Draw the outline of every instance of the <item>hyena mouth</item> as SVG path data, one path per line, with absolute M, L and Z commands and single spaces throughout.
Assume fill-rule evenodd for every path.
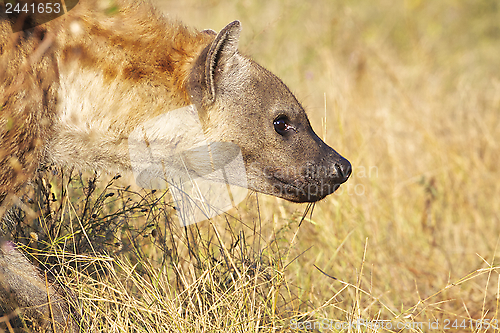
M 266 175 L 273 188 L 272 194 L 290 201 L 297 202 L 313 202 L 321 200 L 328 195 L 333 193 L 350 177 L 352 170 L 350 162 L 339 155 L 335 161 L 328 163 L 319 163 L 309 162 L 303 163 L 304 167 L 298 170 L 283 168 L 285 169 L 275 168 L 266 170 Z
M 307 181 L 306 179 L 290 181 L 273 176 L 271 180 L 276 196 L 284 198 L 290 201 L 299 203 L 306 202 L 315 202 L 320 200 L 336 191 L 340 186 L 343 183 L 348 179 L 344 178 L 337 182 L 329 182 L 322 179 L 318 181 Z

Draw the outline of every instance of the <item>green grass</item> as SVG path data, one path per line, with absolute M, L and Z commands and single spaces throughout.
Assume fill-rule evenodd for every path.
M 201 332 L 294 331 L 293 320 L 345 322 L 387 320 L 397 332 L 397 323 L 411 325 L 405 330 L 429 332 L 428 323 L 440 320 L 436 332 L 445 331 L 445 319 L 450 330 L 466 331 L 463 327 L 453 328 L 453 321 L 499 319 L 500 271 L 498 265 L 500 225 L 500 156 L 500 7 L 496 1 L 409 1 L 200 1 L 159 1 L 162 10 L 199 29 L 218 29 L 238 18 L 244 26 L 239 48 L 282 78 L 302 102 L 318 135 L 353 163 L 351 179 L 335 194 L 310 207 L 255 193 L 227 215 L 180 230 L 167 197 L 158 201 L 162 194 L 125 190 L 126 180 L 117 180 L 106 189 L 107 180 L 101 179 L 85 207 L 88 178 L 68 184 L 66 197 L 56 190 L 60 211 L 51 203 L 53 216 L 63 217 L 65 229 L 54 229 L 48 243 L 51 253 L 60 258 L 63 250 L 68 252 L 60 279 L 76 291 L 87 318 L 83 320 L 88 330 L 112 332 Z M 96 217 L 82 213 L 94 206 Z M 369 327 L 359 327 L 360 332 L 376 331 Z M 59 179 L 52 188 L 64 188 Z M 113 198 L 99 195 L 114 192 Z M 353 326 L 342 331 L 359 331 Z

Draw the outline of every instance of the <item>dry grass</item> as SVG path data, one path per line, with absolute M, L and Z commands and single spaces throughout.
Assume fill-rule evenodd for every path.
M 88 331 L 125 332 L 207 331 L 291 331 L 301 323 L 339 323 L 384 320 L 398 332 L 397 325 L 406 323 L 408 331 L 430 331 L 428 323 L 440 320 L 436 332 L 445 331 L 446 319 L 451 330 L 476 332 L 476 319 L 498 320 L 500 285 L 498 261 L 500 226 L 499 184 L 500 100 L 500 7 L 495 1 L 363 1 L 333 2 L 327 1 L 184 1 L 160 1 L 161 8 L 193 27 L 220 30 L 226 23 L 239 18 L 243 26 L 240 49 L 280 76 L 304 103 L 316 132 L 354 164 L 352 178 L 335 194 L 311 207 L 293 204 L 275 198 L 253 194 L 229 215 L 182 229 L 178 228 L 167 198 L 158 193 L 133 192 L 113 183 L 106 189 L 102 179 L 87 205 L 88 179 L 54 183 L 53 188 L 67 188 L 67 195 L 54 191 L 61 209 L 52 204 L 50 225 L 65 226 L 66 230 L 53 227 L 47 242 L 36 246 L 55 255 L 47 263 L 66 257 L 59 278 L 77 292 L 85 315 L 84 326 Z M 372 332 L 375 328 L 349 326 L 342 331 Z M 465 320 L 468 328 L 453 327 L 455 319 L 458 326 Z

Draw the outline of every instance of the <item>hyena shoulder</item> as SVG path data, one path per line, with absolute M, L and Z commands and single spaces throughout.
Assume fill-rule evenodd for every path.
M 168 20 L 151 5 L 143 1 L 121 1 L 109 2 L 90 0 L 83 0 L 66 15 L 30 30 L 13 33 L 4 11 L 0 11 L 0 67 L 7 69 L 0 71 L 0 139 L 0 195 L 15 191 L 30 178 L 41 164 L 58 163 L 77 167 L 113 170 L 127 169 L 126 136 L 143 120 L 177 107 L 190 104 L 186 86 L 190 64 L 197 55 L 215 37 L 210 33 L 195 31 L 174 20 Z

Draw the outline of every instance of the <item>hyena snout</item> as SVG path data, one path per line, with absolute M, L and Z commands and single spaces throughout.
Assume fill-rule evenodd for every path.
M 350 162 L 332 150 L 333 152 L 318 160 L 312 160 L 301 163 L 295 167 L 289 168 L 284 168 L 268 169 L 266 175 L 273 183 L 275 192 L 272 194 L 294 202 L 316 202 L 335 192 L 350 177 L 352 170 Z M 269 170 L 274 171 L 269 174 Z M 300 172 L 295 173 L 296 169 Z
M 352 172 L 352 170 L 351 163 L 346 159 L 340 156 L 340 158 L 338 161 L 334 162 L 334 166 L 337 172 L 338 177 L 337 177 L 339 185 L 347 181 L 350 176 Z
M 306 174 L 307 181 L 310 185 L 308 186 L 307 197 L 305 201 L 311 202 L 320 200 L 337 190 L 340 186 L 342 184 L 347 181 L 351 174 L 352 170 L 351 163 L 346 159 L 335 152 L 335 157 L 327 160 L 315 165 L 311 165 L 309 169 L 310 172 Z

